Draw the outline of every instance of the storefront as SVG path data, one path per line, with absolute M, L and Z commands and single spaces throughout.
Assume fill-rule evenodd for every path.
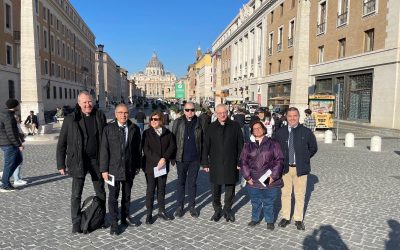
M 267 101 L 268 106 L 273 106 L 274 110 L 277 109 L 281 111 L 282 111 L 286 110 L 289 106 L 290 103 L 291 83 L 290 81 L 284 81 L 286 82 L 275 83 L 269 84 L 268 87 L 268 103 Z
M 326 77 L 316 77 L 315 92 L 317 94 L 332 94 L 337 96 L 338 102 L 337 107 L 339 110 L 339 119 L 363 122 L 371 122 L 371 105 L 373 81 L 373 70 L 368 71 L 355 72 L 333 75 Z M 337 111 L 335 115 L 337 117 Z

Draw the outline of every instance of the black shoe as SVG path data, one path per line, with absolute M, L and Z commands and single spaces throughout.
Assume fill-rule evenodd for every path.
M 296 226 L 298 230 L 305 230 L 305 226 L 303 222 L 301 221 L 295 221 L 295 226 Z
M 188 210 L 190 211 L 190 215 L 194 218 L 198 218 L 199 216 L 199 214 L 195 208 L 196 207 L 192 207 Z
M 80 223 L 75 223 L 77 224 L 73 224 L 72 229 L 72 234 L 82 233 L 81 226 L 80 228 Z
M 213 216 L 212 216 L 210 220 L 212 221 L 212 220 L 216 222 L 217 222 L 221 219 L 222 215 L 221 211 L 216 211 Z
M 170 220 L 172 219 L 168 216 L 170 215 L 168 215 L 164 212 L 159 212 L 158 215 L 158 217 L 166 221 Z
M 249 225 L 247 226 L 254 227 L 260 223 L 260 221 L 251 221 L 247 224 Z
M 183 215 L 183 211 L 181 207 L 178 207 L 175 212 L 174 215 L 177 217 L 181 218 Z
M 283 219 L 279 222 L 278 226 L 281 227 L 285 227 L 290 224 L 290 220 Z
M 113 222 L 110 227 L 110 235 L 119 235 L 118 225 L 117 222 Z
M 136 227 L 140 226 L 139 225 L 139 223 L 135 221 L 131 218 L 127 217 L 127 218 L 121 220 L 121 224 L 125 226 Z
M 148 214 L 146 218 L 145 223 L 148 224 L 148 225 L 153 223 L 152 214 Z
M 224 215 L 224 217 L 228 223 L 230 220 L 231 222 L 235 222 L 235 217 L 232 212 L 233 211 L 226 211 Z
M 274 230 L 275 226 L 274 227 L 274 223 L 267 223 L 267 229 L 272 230 L 270 231 Z

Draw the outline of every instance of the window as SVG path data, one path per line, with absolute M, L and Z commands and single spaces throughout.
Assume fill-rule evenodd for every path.
M 283 37 L 283 27 L 279 27 L 278 32 L 278 37 L 277 50 L 278 52 L 282 51 Z
M 270 33 L 269 36 L 269 40 L 268 51 L 268 55 L 272 55 L 273 47 L 273 33 Z
M 6 3 L 5 4 L 4 8 L 5 14 L 4 13 L 5 17 L 5 29 L 9 31 L 12 31 L 12 12 L 11 5 Z
M 62 48 L 62 56 L 65 60 L 65 44 L 63 41 Z
M 72 99 L 72 91 L 73 90 L 69 89 L 69 98 Z
M 52 35 L 50 35 L 50 45 L 51 53 L 55 54 L 54 53 L 54 36 Z
M 55 63 L 53 62 L 52 61 L 50 68 L 50 75 L 53 76 L 54 76 L 55 67 Z
M 46 87 L 46 95 L 47 99 L 50 99 L 51 96 L 50 91 L 51 90 L 50 85 L 50 80 L 48 80 Z
M 35 12 L 37 16 L 39 13 L 39 0 L 35 0 Z
M 289 32 L 288 43 L 288 47 L 292 47 L 293 45 L 293 40 L 295 29 L 295 20 L 291 20 L 289 23 Z
M 47 20 L 47 11 L 45 7 L 43 7 L 43 19 L 46 20 Z
M 9 98 L 15 98 L 15 85 L 13 80 L 9 80 L 8 82 L 8 86 Z
M 64 96 L 66 100 L 68 98 L 67 89 L 68 88 L 64 88 Z
M 60 63 L 57 67 L 57 75 L 55 76 L 60 77 L 61 77 L 61 66 Z
M 48 39 L 47 30 L 44 30 L 43 33 L 44 49 L 47 49 L 48 46 L 47 45 L 48 40 L 46 39 Z
M 54 87 L 53 85 L 53 98 L 56 99 L 57 99 L 57 91 L 55 90 L 57 90 L 55 85 Z
M 366 16 L 364 15 L 369 15 L 375 13 L 376 11 L 377 4 L 375 3 L 378 1 L 374 0 L 363 0 L 363 15 Z
M 48 60 L 44 60 L 44 74 L 47 75 L 49 74 L 49 65 Z
M 6 44 L 6 64 L 9 65 L 13 65 L 13 49 L 12 45 L 8 44 Z
M 269 74 L 273 73 L 272 72 L 272 63 L 269 63 L 268 75 Z
M 58 38 L 56 44 L 57 55 L 60 56 L 61 54 L 60 45 L 60 41 Z
M 76 90 L 74 88 L 73 93 L 73 97 L 75 100 L 76 96 Z
M 281 60 L 278 60 L 278 72 L 281 72 L 281 62 L 282 64 Z
M 322 1 L 319 3 L 318 16 L 317 33 L 317 35 L 324 34 L 325 32 L 326 15 L 327 15 L 326 5 L 326 1 Z
M 284 7 L 284 3 L 281 3 L 280 6 L 280 16 L 283 16 Z
M 324 60 L 324 46 L 319 46 L 318 49 L 318 63 L 322 63 Z
M 291 3 L 291 8 L 294 8 L 295 6 L 295 4 L 296 0 L 292 0 Z
M 272 25 L 274 16 L 274 11 L 271 11 L 270 16 L 270 22 Z
M 289 66 L 288 64 L 289 68 L 288 66 L 289 70 L 292 70 L 293 64 L 293 56 L 289 56 Z
M 373 51 L 374 49 L 374 29 L 370 29 L 370 30 L 365 31 L 365 52 Z
M 59 98 L 62 99 L 62 87 L 59 87 Z
M 40 28 L 38 24 L 37 26 L 36 29 L 37 27 L 37 32 L 36 37 L 37 35 L 37 42 L 40 49 L 40 36 L 41 32 L 40 34 Z
M 346 43 L 346 38 L 344 38 L 339 40 L 338 41 L 339 46 L 338 51 L 338 57 L 340 58 L 345 57 Z
M 338 0 L 338 11 L 337 24 L 338 28 L 340 26 L 346 25 L 348 21 L 348 1 L 350 0 Z

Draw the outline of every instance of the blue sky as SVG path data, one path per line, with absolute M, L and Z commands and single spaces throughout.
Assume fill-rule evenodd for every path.
M 126 68 L 130 74 L 144 69 L 154 50 L 164 65 L 165 69 L 181 77 L 186 74 L 187 66 L 194 62 L 196 49 L 199 45 L 204 52 L 207 48 L 211 48 L 213 42 L 238 13 L 240 8 L 249 0 L 156 0 L 150 1 L 128 0 L 69 0 L 96 36 L 96 44 L 105 44 L 105 49 L 120 66 Z

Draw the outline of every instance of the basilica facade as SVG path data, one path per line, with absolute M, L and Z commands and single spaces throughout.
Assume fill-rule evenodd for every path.
M 158 58 L 156 53 L 154 51 L 152 56 L 147 64 L 144 72 L 142 71 L 135 73 L 130 76 L 130 80 L 133 80 L 137 87 L 140 91 L 144 97 L 151 98 L 174 98 L 175 94 L 174 89 L 174 84 L 177 79 L 175 75 L 169 72 L 166 72 L 162 63 Z

